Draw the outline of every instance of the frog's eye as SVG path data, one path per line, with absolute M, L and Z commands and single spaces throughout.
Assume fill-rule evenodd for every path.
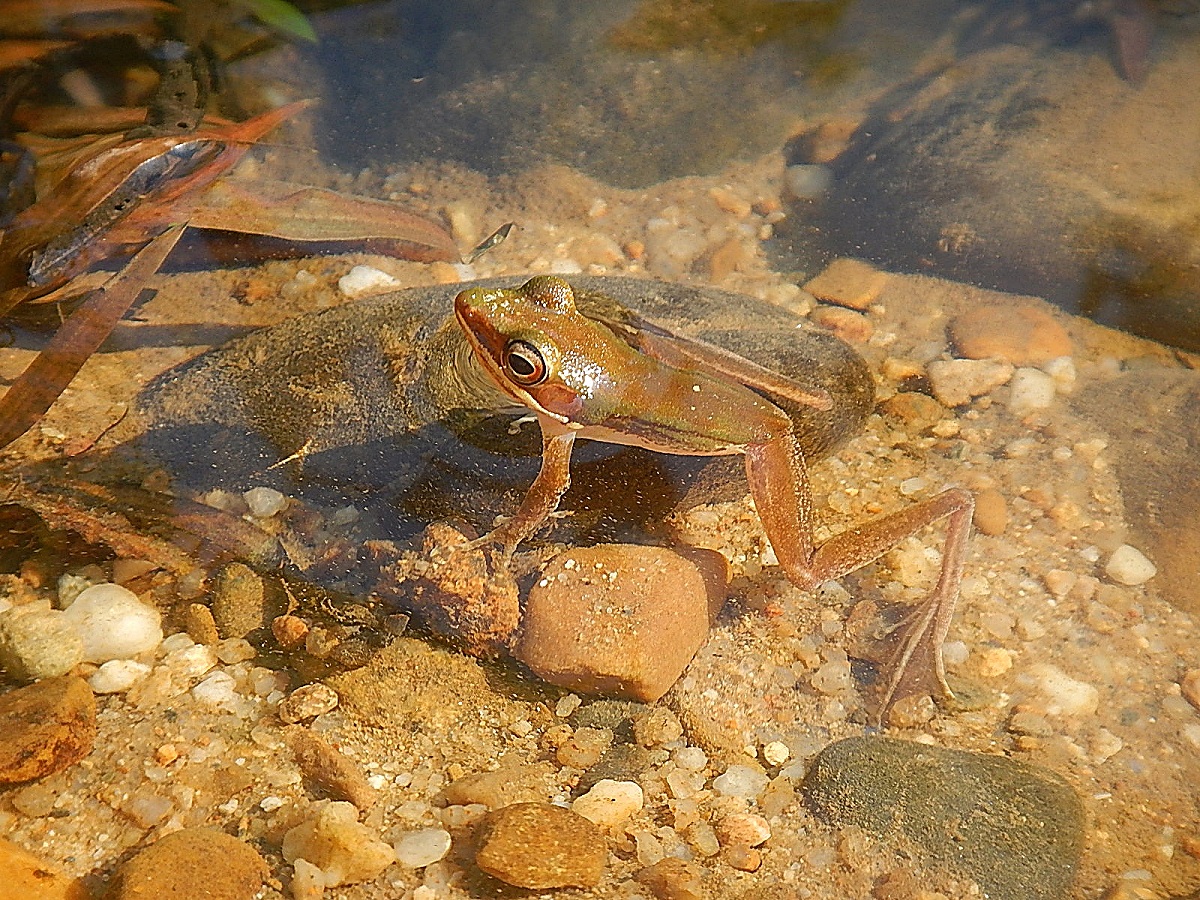
M 514 383 L 524 386 L 533 386 L 544 380 L 547 375 L 547 366 L 543 356 L 538 349 L 526 341 L 514 340 L 505 347 L 502 360 L 505 372 Z

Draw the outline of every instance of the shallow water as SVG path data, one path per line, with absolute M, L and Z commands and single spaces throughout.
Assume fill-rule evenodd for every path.
M 245 164 L 239 177 L 281 177 L 384 197 L 447 222 L 466 250 L 506 220 L 519 224 L 511 238 L 469 266 L 430 265 L 363 254 L 167 273 L 39 425 L 3 453 L 0 496 L 19 483 L 61 512 L 66 485 L 95 476 L 140 425 L 125 414 L 155 375 L 243 331 L 347 302 L 337 283 L 357 263 L 390 273 L 396 289 L 469 278 L 547 273 L 627 274 L 708 283 L 838 326 L 876 372 L 880 409 L 858 437 L 814 469 L 819 534 L 835 533 L 954 484 L 999 497 L 1008 521 L 973 537 L 960 607 L 949 636 L 949 672 L 982 698 L 976 708 L 902 718 L 886 730 L 897 736 L 1026 760 L 1063 775 L 1085 803 L 1088 830 L 1072 896 L 1188 896 L 1200 883 L 1200 715 L 1180 685 L 1197 668 L 1196 461 L 1194 356 L 1054 312 L 1069 339 L 1069 364 L 1021 366 L 1056 373 L 1049 405 L 1022 410 L 1011 385 L 992 386 L 967 403 L 904 414 L 895 396 L 930 390 L 926 364 L 955 356 L 946 324 L 979 305 L 1050 308 L 991 288 L 1051 298 L 1076 311 L 1088 297 L 1105 319 L 1194 348 L 1194 175 L 1190 81 L 1199 48 L 1191 19 L 1160 12 L 1147 74 L 1137 87 L 1116 71 L 1111 20 L 1074 22 L 1063 4 L 1031 4 L 1044 28 L 1017 28 L 995 11 L 942 3 L 915 6 L 897 26 L 889 4 L 381 4 L 313 14 L 321 42 L 246 59 L 230 73 L 245 97 L 321 97 L 321 107 Z M 815 599 L 779 575 L 748 497 L 690 510 L 671 523 L 672 539 L 722 551 L 734 571 L 731 601 L 665 704 L 684 726 L 683 736 L 654 745 L 638 777 L 647 807 L 610 836 L 610 870 L 588 897 L 647 896 L 631 876 L 661 853 L 697 860 L 711 896 L 868 897 L 881 877 L 912 868 L 890 845 L 823 826 L 793 793 L 809 761 L 831 740 L 867 732 L 865 687 L 830 675 L 856 649 L 847 616 L 862 601 L 915 603 L 928 591 L 933 529 Z M 82 765 L 0 794 L 0 832 L 74 873 L 105 881 L 126 853 L 184 825 L 211 824 L 254 841 L 282 886 L 292 877 L 278 842 L 313 799 L 281 745 L 278 692 L 316 676 L 228 646 L 218 666 L 233 682 L 228 696 L 163 679 L 101 698 L 97 747 Z M 369 774 L 382 799 L 365 820 L 385 840 L 438 824 L 455 834 L 456 851 L 423 871 L 394 865 L 372 882 L 335 889 L 344 898 L 482 896 L 459 830 L 436 801 L 443 785 L 473 771 L 551 760 L 574 701 L 521 671 L 407 639 L 334 681 L 342 704 L 313 725 Z M 54 597 L 58 575 L 82 567 L 93 581 L 113 578 L 111 549 L 55 535 L 9 505 L 0 548 L 8 600 Z M 318 503 L 326 518 L 294 529 L 349 544 L 363 536 L 399 538 L 373 486 L 346 488 L 338 458 Z M 799 287 L 837 256 L 864 256 L 893 274 L 863 314 L 832 315 Z M 736 808 L 765 812 L 773 832 L 756 873 L 707 855 L 694 827 Z M 1019 96 L 972 131 L 954 100 L 964 84 L 997 108 L 980 79 L 1030 58 L 1073 91 Z M 180 630 L 188 604 L 205 596 L 195 579 L 166 569 L 136 576 L 131 586 L 166 611 L 167 632 Z M 740 807 L 714 792 L 711 778 L 741 763 L 765 769 L 773 790 Z M 249 511 L 214 457 L 202 478 L 171 472 L 236 520 Z M 1104 566 L 1123 543 L 1146 552 L 1158 574 L 1141 586 L 1117 584 Z M 23 330 L 0 354 L 0 377 L 13 378 L 46 338 Z M 709 759 L 695 794 L 674 787 L 681 747 L 702 747 Z M 1101 99 L 1112 116 L 1090 136 L 1106 153 L 1083 153 L 1083 98 Z M 264 523 L 293 573 L 309 548 L 278 521 Z M 946 896 L 973 896 L 969 878 L 932 866 L 929 884 Z M 568 799 L 580 772 L 555 765 L 547 798 Z M 1127 246 L 1081 257 L 1088 238 L 1120 232 Z M 385 446 L 353 460 L 355 475 L 386 470 Z M 134 459 L 131 486 L 161 488 L 164 479 Z M 861 159 L 895 160 L 876 182 Z M 1087 216 L 1090 227 L 1067 235 L 1054 224 Z M 183 637 L 148 657 L 160 671 Z M 152 509 L 132 530 L 163 533 Z M 1043 172 L 1061 191 L 1023 190 Z M 875 123 L 871 141 L 849 135 L 859 122 Z M 344 588 L 340 558 L 327 566 Z

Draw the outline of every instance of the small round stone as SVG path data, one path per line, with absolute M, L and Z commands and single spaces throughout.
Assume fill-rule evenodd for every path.
M 444 858 L 449 851 L 452 843 L 451 835 L 446 830 L 439 828 L 429 828 L 407 833 L 393 843 L 397 861 L 402 865 L 412 868 L 423 868 Z
M 571 807 L 573 811 L 599 826 L 612 828 L 620 825 L 642 809 L 644 802 L 644 795 L 642 789 L 636 782 L 601 779 L 586 793 L 575 800 Z
M 790 751 L 787 745 L 780 741 L 771 741 L 763 745 L 761 756 L 768 765 L 775 766 L 781 766 L 790 758 Z
M 756 799 L 766 788 L 770 780 L 765 773 L 753 767 L 742 765 L 732 765 L 721 775 L 714 779 L 712 787 L 718 794 L 750 800 Z
M 396 279 L 387 273 L 373 267 L 358 264 L 338 280 L 338 288 L 346 296 L 352 299 L 371 295 L 394 289 L 399 283 Z
M 314 718 L 332 710 L 339 704 L 338 693 L 326 685 L 319 683 L 313 683 L 296 689 L 279 704 L 278 713 L 283 722 L 293 724 Z
M 248 844 L 222 832 L 206 828 L 188 828 L 163 837 L 140 852 L 121 867 L 106 896 L 112 900 L 156 900 L 160 898 L 196 896 L 197 886 L 202 885 L 206 900 L 245 900 L 256 895 L 262 888 L 269 871 L 259 853 Z
M 98 694 L 122 693 L 150 673 L 151 667 L 138 661 L 118 659 L 106 662 L 88 678 L 88 682 L 93 691 Z
M 1032 412 L 1050 407 L 1056 395 L 1056 385 L 1052 376 L 1039 369 L 1028 367 L 1016 368 L 1010 383 L 1008 406 L 1011 412 L 1018 417 L 1024 416 Z
M 163 639 L 161 616 L 157 610 L 143 603 L 129 590 L 116 584 L 106 583 L 92 586 L 81 593 L 63 613 L 77 630 L 83 643 L 84 661 L 100 663 L 115 659 L 130 659 L 157 647 Z
M 722 818 L 716 825 L 716 833 L 722 846 L 736 846 L 757 847 L 766 842 L 771 836 L 770 825 L 763 816 L 747 813 L 733 813 Z
M 1157 574 L 1157 567 L 1140 551 L 1129 544 L 1122 544 L 1111 555 L 1105 566 L 1105 572 L 1115 582 L 1129 586 L 1135 586 L 1147 582 Z
M 987 488 L 976 492 L 975 497 L 975 507 L 973 515 L 973 521 L 977 529 L 983 534 L 991 536 L 997 536 L 1003 534 L 1008 527 L 1009 517 L 1007 501 L 1003 494 L 993 488 Z

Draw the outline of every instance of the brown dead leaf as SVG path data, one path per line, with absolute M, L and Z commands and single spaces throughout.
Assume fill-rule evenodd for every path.
M 451 235 L 440 225 L 426 218 L 407 212 L 395 203 L 366 197 L 281 182 L 238 183 L 228 180 L 213 184 L 192 212 L 189 224 L 193 227 L 269 237 L 297 243 L 349 243 L 368 246 L 372 252 L 419 261 L 460 261 L 459 251 Z

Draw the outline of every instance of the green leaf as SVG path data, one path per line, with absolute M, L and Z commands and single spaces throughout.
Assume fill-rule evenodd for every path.
M 286 35 L 315 43 L 318 39 L 316 33 L 308 19 L 294 6 L 286 0 L 238 0 L 238 4 L 266 25 Z

